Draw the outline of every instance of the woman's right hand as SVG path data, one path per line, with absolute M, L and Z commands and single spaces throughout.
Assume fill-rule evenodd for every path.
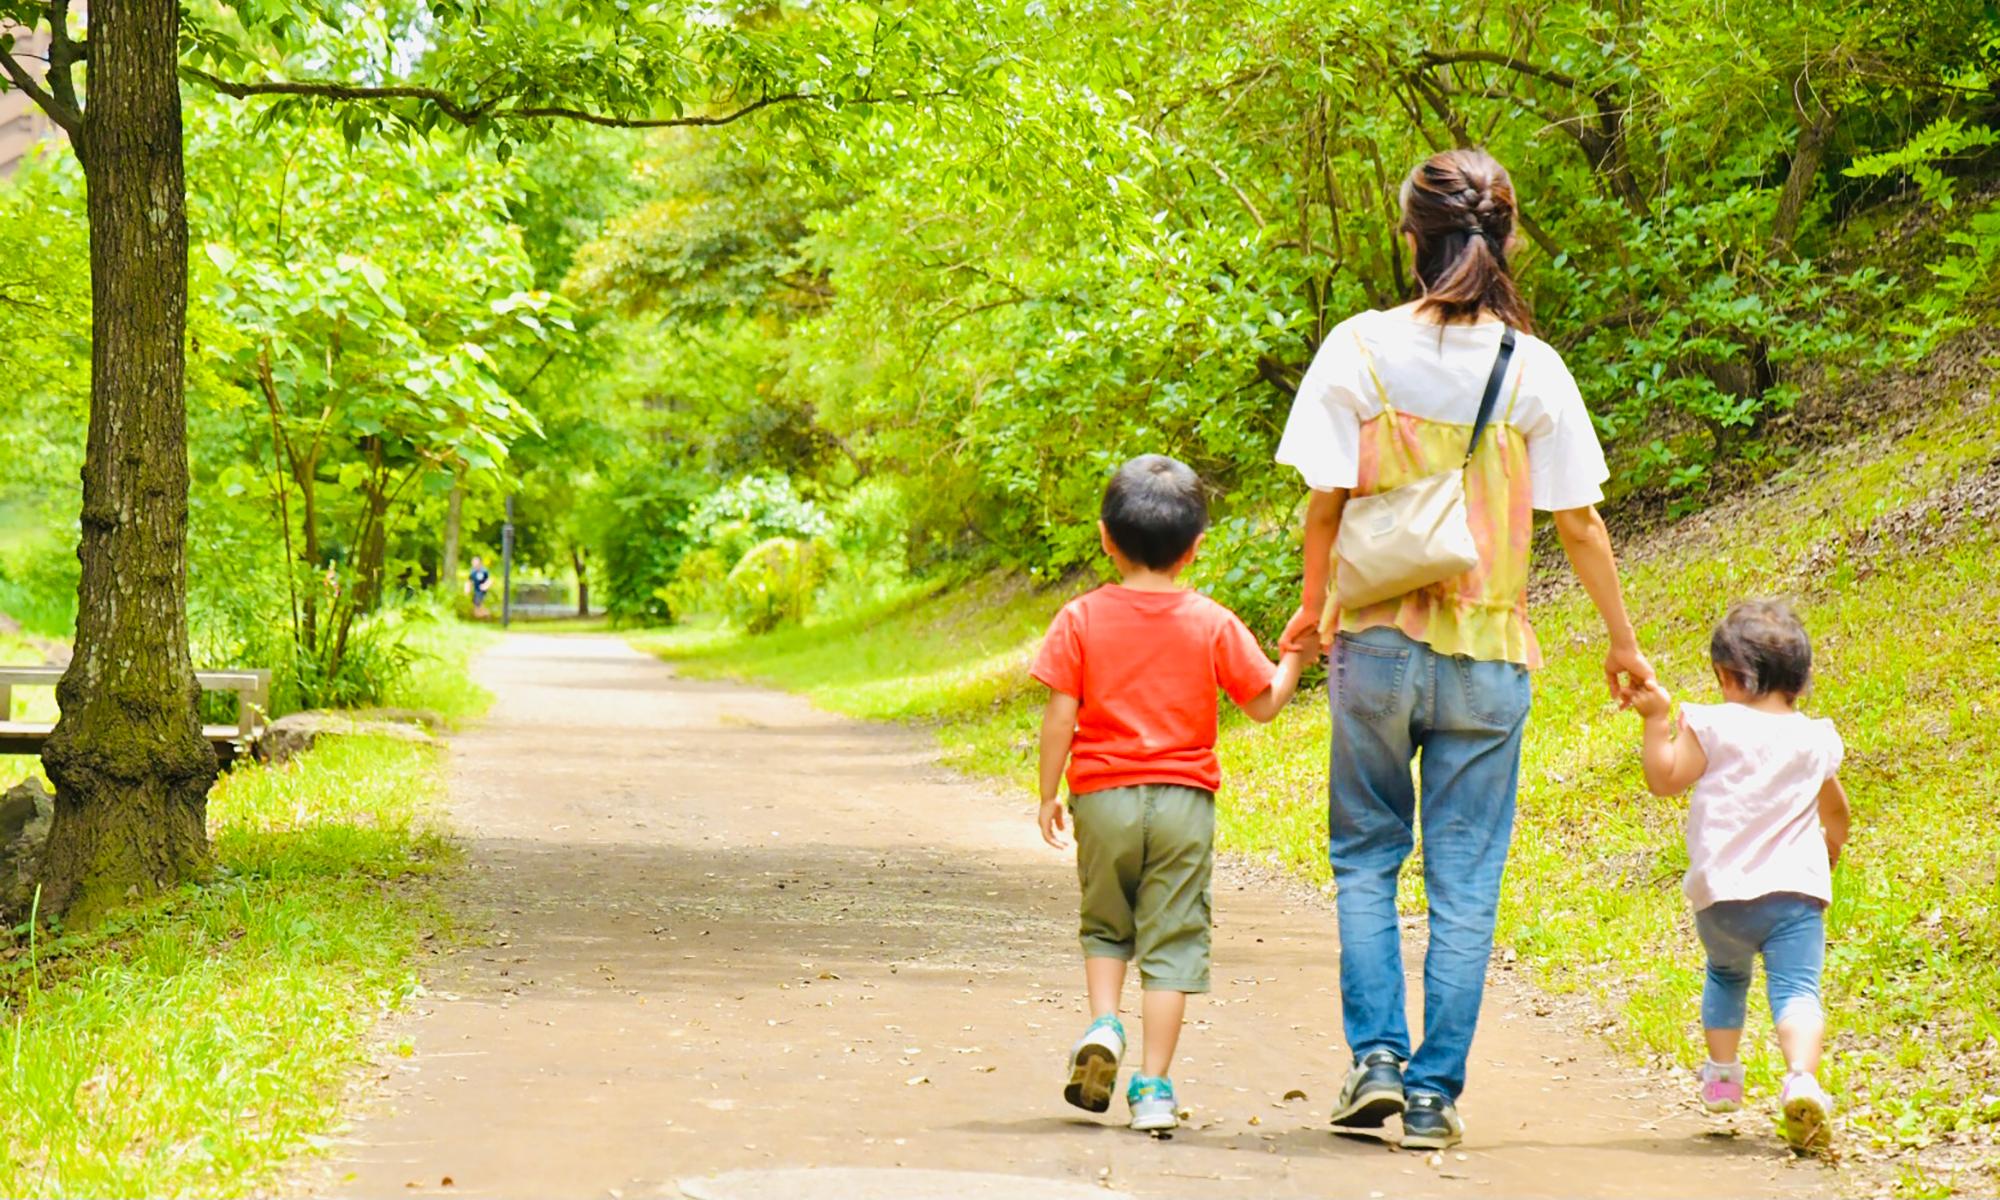
M 1609 693 L 1622 709 L 1631 707 L 1635 696 L 1657 680 L 1654 669 L 1643 653 L 1635 646 L 1622 646 L 1614 644 L 1607 655 L 1604 667 Z
M 1308 641 L 1308 634 L 1316 638 L 1320 623 L 1320 613 L 1302 605 L 1288 622 L 1279 639 L 1280 653 L 1289 653 L 1304 649 Z

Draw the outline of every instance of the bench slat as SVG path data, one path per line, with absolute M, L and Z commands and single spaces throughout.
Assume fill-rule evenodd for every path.
M 268 718 L 271 670 L 258 668 L 199 670 L 194 672 L 198 684 L 206 690 L 238 692 L 239 719 L 235 727 L 209 726 L 205 731 L 212 742 L 219 739 L 212 731 L 223 730 L 229 740 L 248 740 Z M 0 664 L 0 725 L 12 723 L 12 687 L 17 686 L 55 686 L 68 668 L 57 664 Z

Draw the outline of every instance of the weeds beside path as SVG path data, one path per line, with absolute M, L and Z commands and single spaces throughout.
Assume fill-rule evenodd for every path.
M 62 935 L 25 926 L 0 934 L 0 1196 L 247 1195 L 276 1187 L 292 1155 L 325 1147 L 341 1120 L 348 1079 L 380 1015 L 403 1006 L 418 985 L 408 960 L 420 939 L 448 921 L 429 879 L 452 858 L 437 752 L 408 742 L 354 738 L 330 741 L 282 768 L 240 764 L 219 782 L 208 803 L 215 878 L 119 916 L 89 933 Z M 428 657 L 400 696 L 463 714 L 484 701 L 462 681 L 466 639 L 448 628 L 425 637 Z

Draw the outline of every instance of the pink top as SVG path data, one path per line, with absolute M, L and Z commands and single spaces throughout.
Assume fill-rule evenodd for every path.
M 1709 705 L 1683 703 L 1679 709 L 1683 731 L 1696 737 L 1707 758 L 1707 767 L 1692 789 L 1685 833 L 1690 862 L 1683 889 L 1697 911 L 1721 901 L 1749 900 L 1781 891 L 1832 901 L 1831 871 L 1818 815 L 1818 795 L 1825 781 L 1835 774 L 1843 756 L 1843 744 L 1831 721 L 1793 712 L 1771 713 L 1732 703 Z

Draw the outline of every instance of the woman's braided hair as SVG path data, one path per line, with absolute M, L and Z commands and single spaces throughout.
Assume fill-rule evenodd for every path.
M 1438 153 L 1413 168 L 1401 187 L 1402 230 L 1415 238 L 1416 274 L 1424 289 L 1419 310 L 1434 313 L 1445 322 L 1474 321 L 1483 309 L 1524 331 L 1532 331 L 1532 314 L 1509 273 L 1507 254 L 1515 229 L 1515 195 L 1506 169 L 1482 149 L 1462 149 Z

